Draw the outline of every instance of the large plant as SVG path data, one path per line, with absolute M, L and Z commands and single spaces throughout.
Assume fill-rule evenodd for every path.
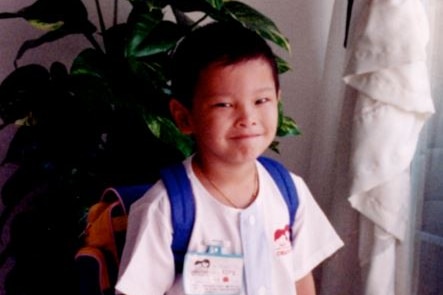
M 162 165 L 182 159 L 193 151 L 192 141 L 177 130 L 170 119 L 167 109 L 169 90 L 168 55 L 182 36 L 206 20 L 238 22 L 254 30 L 275 45 L 289 51 L 290 46 L 273 21 L 253 8 L 239 1 L 207 0 L 129 0 L 131 7 L 126 22 L 105 27 L 99 0 L 95 1 L 99 23 L 98 28 L 89 20 L 87 10 L 81 0 L 39 0 L 17 12 L 0 12 L 0 19 L 22 17 L 32 25 L 45 31 L 38 39 L 26 40 L 18 50 L 14 64 L 35 47 L 75 34 L 83 35 L 91 45 L 74 58 L 70 69 L 55 60 L 49 69 L 36 63 L 18 67 L 4 79 L 0 86 L 0 117 L 3 121 L 2 127 L 12 124 L 21 124 L 13 139 L 4 162 L 14 163 L 19 167 L 3 186 L 2 199 L 5 208 L 0 217 L 1 232 L 18 204 L 28 197 L 33 201 L 28 213 L 16 216 L 11 228 L 11 241 L 0 255 L 0 263 L 4 263 L 9 255 L 15 258 L 15 266 L 9 275 L 6 288 L 13 294 L 76 294 L 72 260 L 84 223 L 80 222 L 86 208 L 97 200 L 102 189 L 110 185 L 123 185 L 153 181 Z M 294 135 L 299 132 L 293 120 L 283 115 L 283 109 L 280 105 L 278 136 Z M 283 59 L 278 58 L 280 73 L 290 69 Z M 48 271 L 42 272 L 43 264 Z M 270 148 L 277 150 L 276 144 Z M 114 0 L 114 8 L 118 3 Z

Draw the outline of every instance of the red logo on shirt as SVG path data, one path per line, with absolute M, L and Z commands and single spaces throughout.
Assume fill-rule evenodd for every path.
M 292 249 L 291 242 L 290 233 L 290 229 L 289 225 L 287 225 L 283 228 L 275 230 L 274 235 L 274 245 L 277 257 L 278 256 L 280 256 L 288 254 L 291 250 Z

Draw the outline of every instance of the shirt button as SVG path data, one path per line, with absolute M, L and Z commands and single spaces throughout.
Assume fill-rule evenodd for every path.
M 249 223 L 250 225 L 254 225 L 256 221 L 255 216 L 251 215 L 250 217 L 249 215 Z

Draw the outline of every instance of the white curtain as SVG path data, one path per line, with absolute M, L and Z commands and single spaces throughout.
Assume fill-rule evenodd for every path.
M 424 216 L 425 224 L 432 223 L 431 229 L 439 228 L 442 237 L 443 188 L 439 181 L 437 154 L 443 165 L 443 149 L 435 149 L 437 127 L 430 123 L 425 133 L 430 141 L 425 142 L 423 134 L 419 141 L 419 135 L 425 124 L 434 112 L 433 96 L 438 107 L 438 96 L 435 91 L 441 81 L 441 63 L 437 66 L 438 57 L 436 42 L 438 29 L 443 27 L 437 23 L 443 12 L 439 0 L 423 2 L 419 0 L 360 0 L 354 2 L 347 49 L 343 48 L 343 34 L 345 25 L 347 1 L 335 1 L 325 65 L 322 96 L 323 106 L 317 130 L 315 149 L 311 162 L 308 181 L 345 242 L 346 247 L 325 263 L 317 274 L 320 279 L 319 294 L 380 295 L 437 294 L 442 275 L 437 271 L 438 263 L 424 265 L 422 253 L 431 253 L 415 246 L 418 238 L 428 241 L 432 239 L 440 248 L 443 243 L 435 233 L 423 230 L 417 236 L 414 225 L 420 224 L 420 210 L 416 210 L 418 201 L 423 200 L 423 191 L 432 191 L 431 203 L 423 202 L 423 208 L 436 211 L 435 188 L 440 187 L 440 211 L 432 212 L 437 220 L 429 221 L 428 211 Z M 428 153 L 414 168 L 411 175 L 411 162 L 418 145 L 419 150 Z M 428 278 L 434 285 L 423 284 L 421 277 Z M 424 267 L 435 272 L 422 275 Z M 418 293 L 424 285 L 430 293 Z M 443 258 L 441 248 L 433 250 Z M 424 169 L 427 173 L 426 180 L 422 178 Z M 411 182 L 414 188 L 411 195 Z

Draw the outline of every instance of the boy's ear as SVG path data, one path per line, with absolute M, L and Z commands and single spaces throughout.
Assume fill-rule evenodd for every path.
M 192 133 L 191 122 L 191 118 L 189 109 L 187 108 L 181 103 L 177 100 L 173 98 L 174 99 L 171 99 L 169 103 L 169 107 L 170 111 L 175 123 L 179 129 L 183 134 L 189 135 Z

